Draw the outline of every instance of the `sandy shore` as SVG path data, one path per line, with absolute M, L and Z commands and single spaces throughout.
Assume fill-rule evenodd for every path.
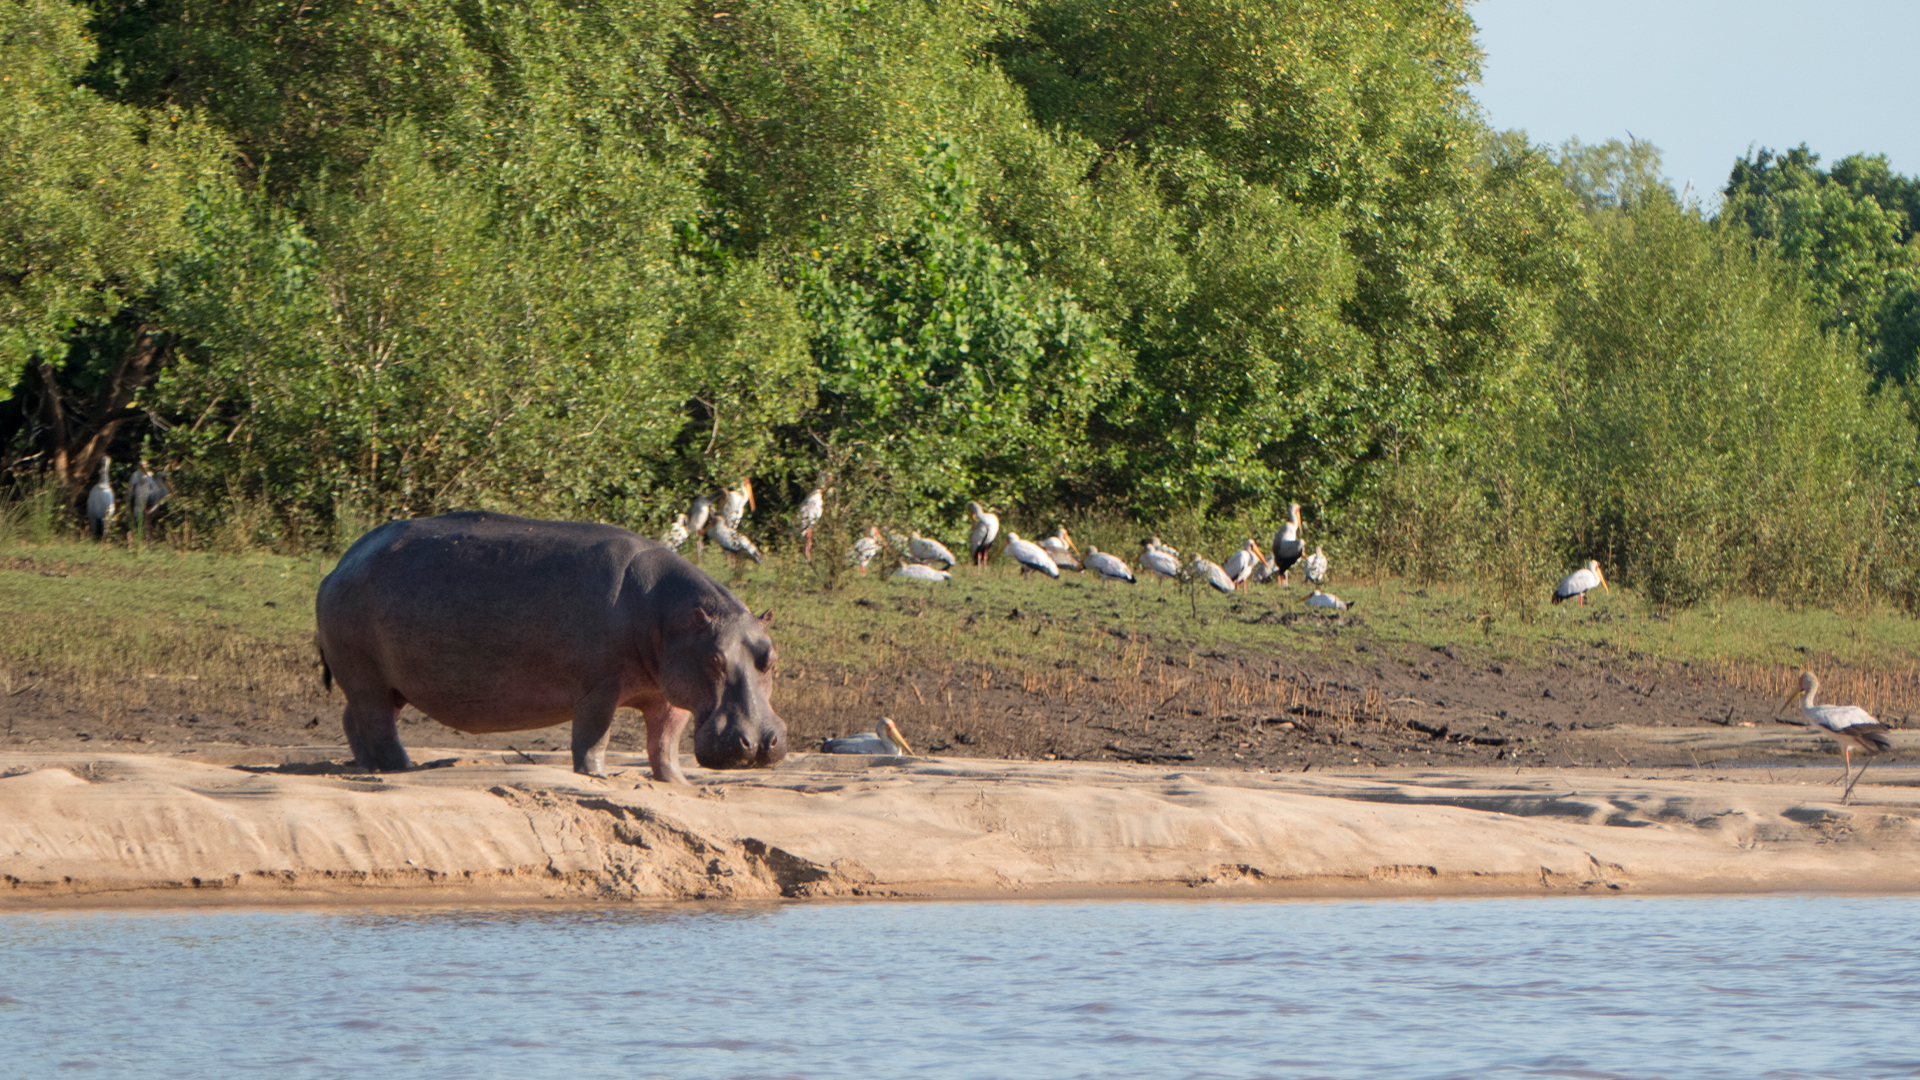
M 1920 892 L 1920 770 L 1876 766 L 1844 807 L 1830 768 L 1667 770 L 1384 769 L 1276 774 L 1126 765 L 796 756 L 776 770 L 729 775 L 691 769 L 696 788 L 654 784 L 637 758 L 605 782 L 570 774 L 561 758 L 415 750 L 415 761 L 444 760 L 405 775 L 365 776 L 333 762 L 337 747 L 212 755 L 0 753 L 0 904 L 12 907 L 299 903 L 585 901 L 839 897 L 1354 896 L 1785 891 Z

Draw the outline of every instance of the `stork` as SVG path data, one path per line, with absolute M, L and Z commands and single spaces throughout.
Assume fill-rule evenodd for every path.
M 762 554 L 753 542 L 723 521 L 716 521 L 711 524 L 706 537 L 731 555 L 747 555 L 757 564 L 762 562 Z
M 1551 601 L 1556 605 L 1577 597 L 1583 607 L 1586 603 L 1586 595 L 1593 587 L 1599 587 L 1606 591 L 1610 591 L 1597 560 L 1589 560 L 1584 568 L 1577 570 L 1563 578 L 1555 588 Z
M 1023 539 L 1009 530 L 1003 552 L 1020 564 L 1022 578 L 1034 570 L 1056 579 L 1060 576 L 1059 567 L 1043 548 L 1032 542 Z
M 999 532 L 1000 526 L 999 517 L 987 511 L 979 502 L 969 502 L 969 508 L 973 521 L 969 536 L 969 545 L 975 566 L 983 565 L 990 559 L 991 547 Z
M 690 537 L 687 514 L 683 512 L 677 514 L 666 532 L 661 539 L 663 543 L 676 550 L 682 547 Z
M 686 526 L 689 533 L 695 540 L 697 553 L 703 550 L 705 533 L 714 520 L 713 501 L 710 496 L 703 494 L 693 499 L 686 514 Z
M 916 562 L 927 564 L 938 563 L 944 569 L 955 565 L 956 561 L 951 552 L 939 541 L 924 537 L 914 531 L 909 537 L 906 549 L 909 558 Z
M 1204 581 L 1218 591 L 1230 594 L 1235 591 L 1236 584 L 1221 566 L 1197 553 L 1188 570 L 1196 579 Z
M 128 494 L 128 501 L 135 528 L 141 542 L 145 541 L 147 524 L 172 493 L 163 479 L 153 473 L 147 460 L 142 457 L 130 482 Z
M 1057 529 L 1055 534 L 1040 541 L 1040 545 L 1054 560 L 1059 568 L 1078 572 L 1084 569 L 1077 556 L 1079 550 L 1063 525 Z
M 814 528 L 823 516 L 824 508 L 824 488 L 816 487 L 800 506 L 798 513 L 799 530 L 804 540 L 803 558 L 810 562 Z
M 1788 693 L 1777 708 L 1783 709 L 1797 696 L 1801 698 L 1798 710 L 1802 722 L 1816 733 L 1834 739 L 1843 750 L 1843 779 L 1846 783 L 1842 798 L 1843 806 L 1873 756 L 1892 748 L 1892 743 L 1886 727 L 1867 711 L 1855 705 L 1821 705 L 1816 702 L 1820 686 L 1818 678 L 1810 671 L 1802 671 L 1797 689 Z M 1866 759 L 1858 775 L 1851 775 L 1851 752 L 1860 751 Z
M 1299 538 L 1301 528 L 1300 507 L 1298 503 L 1291 503 L 1289 511 L 1289 520 L 1283 524 L 1273 541 L 1273 565 L 1283 585 L 1290 584 L 1289 573 L 1292 566 L 1300 560 L 1304 553 L 1304 544 Z
M 881 534 L 877 526 L 871 526 L 868 534 L 857 539 L 849 551 L 849 561 L 858 568 L 859 572 L 864 575 L 871 560 L 877 556 L 881 547 Z
M 1141 560 L 1142 567 L 1159 579 L 1177 579 L 1181 571 L 1178 553 L 1160 544 L 1156 538 L 1150 538 L 1142 553 Z
M 1243 548 L 1234 552 L 1222 567 L 1236 588 L 1243 586 L 1265 562 L 1256 541 L 1249 538 Z
M 932 583 L 950 582 L 951 575 L 949 571 L 928 565 L 901 560 L 898 570 L 891 576 L 891 580 L 917 581 Z
M 1330 613 L 1336 613 L 1349 610 L 1353 605 L 1344 602 L 1336 596 L 1315 588 L 1302 602 L 1312 609 Z
M 110 457 L 102 456 L 100 478 L 90 491 L 87 502 L 90 530 L 95 540 L 102 540 L 107 526 L 115 511 L 115 499 L 110 480 Z
M 883 717 L 877 723 L 873 734 L 827 739 L 822 742 L 822 752 L 837 754 L 859 754 L 901 756 L 913 756 L 914 752 L 892 719 Z
M 730 529 L 737 529 L 748 508 L 755 508 L 753 488 L 750 478 L 744 477 L 740 480 L 738 489 L 728 489 L 724 491 L 720 519 Z
M 1314 552 L 1305 558 L 1305 575 L 1310 584 L 1318 585 L 1326 583 L 1328 571 L 1328 559 L 1320 546 L 1316 545 Z
M 1136 579 L 1130 568 L 1121 560 L 1090 545 L 1087 551 L 1086 566 L 1091 569 L 1104 580 L 1115 581 L 1123 581 L 1129 584 L 1136 584 Z

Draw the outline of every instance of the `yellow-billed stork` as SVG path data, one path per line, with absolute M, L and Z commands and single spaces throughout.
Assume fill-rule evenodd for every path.
M 803 558 L 810 562 L 814 529 L 824 514 L 824 489 L 817 487 L 803 501 L 798 510 L 798 518 L 799 530 L 804 540 Z
M 1289 510 L 1289 518 L 1274 537 L 1272 565 L 1280 577 L 1282 585 L 1289 584 L 1289 570 L 1304 556 L 1304 545 L 1300 538 L 1301 524 L 1301 510 L 1298 503 L 1291 503 Z
M 1090 545 L 1087 551 L 1086 566 L 1103 579 L 1124 581 L 1130 584 L 1136 583 L 1136 579 L 1130 568 L 1121 560 Z
M 881 534 L 878 526 L 872 526 L 867 534 L 857 539 L 849 551 L 849 561 L 858 568 L 859 572 L 864 575 L 870 562 L 877 556 L 882 546 Z
M 1000 530 L 999 517 L 987 511 L 979 502 L 969 502 L 969 509 L 973 519 L 968 541 L 975 566 L 984 565 L 990 558 L 992 545 Z
M 938 541 L 913 532 L 909 538 L 906 551 L 912 561 L 927 564 L 937 564 L 944 569 L 955 565 L 956 561 L 950 550 Z
M 914 752 L 892 719 L 883 718 L 877 723 L 873 734 L 827 739 L 822 742 L 822 751 L 828 753 L 903 756 L 913 756 Z
M 1843 780 L 1846 784 L 1842 799 L 1843 805 L 1874 755 L 1892 749 L 1892 743 L 1886 727 L 1867 711 L 1855 705 L 1821 705 L 1816 702 L 1820 686 L 1818 678 L 1810 671 L 1802 671 L 1796 688 L 1781 701 L 1779 708 L 1784 709 L 1797 695 L 1800 699 L 1798 710 L 1801 722 L 1817 733 L 1833 739 L 1840 744 L 1843 752 Z M 1866 759 L 1857 775 L 1851 774 L 1851 752 L 1860 751 Z
M 1008 530 L 1004 553 L 1020 564 L 1022 576 L 1036 571 L 1057 579 L 1060 575 L 1059 567 L 1045 550 L 1035 543 L 1021 538 L 1014 532 Z
M 1589 560 L 1586 566 L 1569 574 L 1560 581 L 1553 592 L 1552 601 L 1556 605 L 1577 597 L 1581 605 L 1586 605 L 1585 595 L 1594 588 L 1599 587 L 1606 591 L 1610 591 L 1597 560 Z

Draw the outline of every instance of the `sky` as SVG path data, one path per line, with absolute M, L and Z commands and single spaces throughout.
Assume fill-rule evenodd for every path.
M 1805 143 L 1828 165 L 1854 152 L 1884 153 L 1899 174 L 1920 171 L 1920 0 L 1745 0 L 1614 0 L 1606 5 L 1555 0 L 1479 0 L 1469 6 L 1486 56 L 1477 97 L 1495 129 L 1524 128 L 1533 142 L 1557 145 L 1574 135 L 1589 144 L 1632 135 L 1660 148 L 1666 174 L 1677 191 L 1691 181 L 1694 195 L 1713 197 L 1725 184 L 1735 159 L 1761 147 L 1783 150 Z

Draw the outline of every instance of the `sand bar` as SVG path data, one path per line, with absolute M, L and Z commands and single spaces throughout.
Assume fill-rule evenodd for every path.
M 18 908 L 214 904 L 689 900 L 857 897 L 1348 896 L 1809 891 L 1920 892 L 1920 770 L 1876 766 L 1846 807 L 1828 769 L 1642 771 L 1386 769 L 1278 774 L 1109 764 L 796 756 L 775 770 L 746 773 L 691 771 L 695 788 L 652 783 L 641 759 L 624 759 L 608 781 L 572 775 L 560 755 L 479 755 L 416 749 L 415 760 L 443 762 L 402 775 L 364 775 L 332 760 L 338 747 L 212 755 L 0 753 L 0 904 Z

